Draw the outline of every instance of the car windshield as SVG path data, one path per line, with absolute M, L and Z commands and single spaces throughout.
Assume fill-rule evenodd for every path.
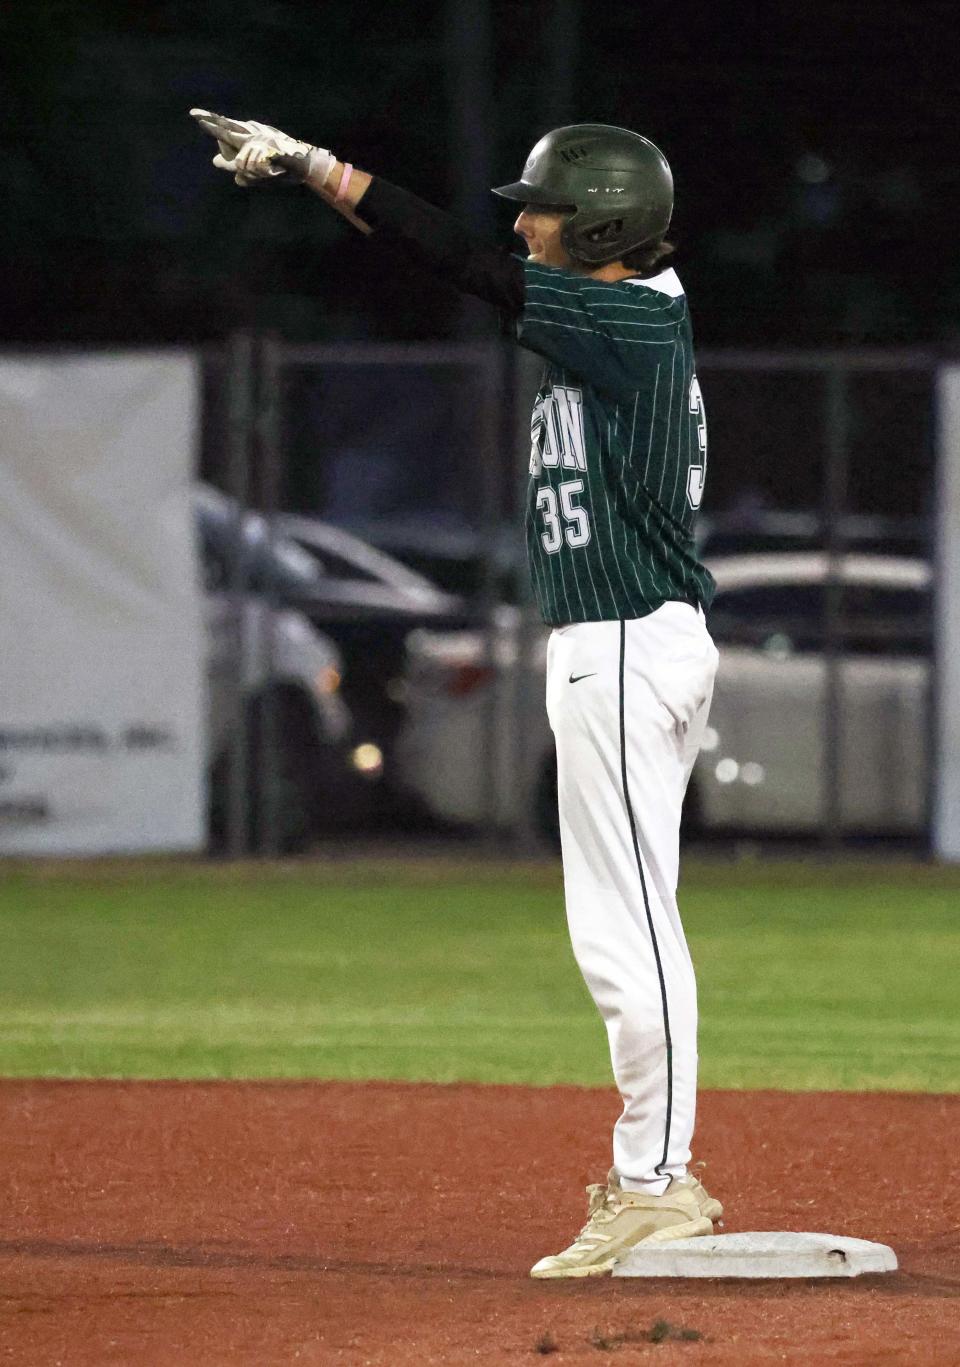
M 253 576 L 263 578 L 269 575 L 279 576 L 286 586 L 306 590 L 313 588 L 324 577 L 323 564 L 293 541 L 275 534 L 271 538 L 269 526 L 265 518 L 258 514 L 248 514 L 244 527 L 244 538 L 253 553 Z
M 287 536 L 270 536 L 267 520 L 258 513 L 247 512 L 243 519 L 243 546 L 247 561 L 245 568 L 248 588 L 254 593 L 272 589 L 289 600 L 313 598 L 324 583 L 324 571 L 319 562 Z M 197 498 L 196 505 L 208 585 L 224 588 L 231 581 L 238 529 L 236 505 L 221 496 L 205 492 Z

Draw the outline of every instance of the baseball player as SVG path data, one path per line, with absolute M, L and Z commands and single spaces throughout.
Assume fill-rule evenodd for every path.
M 605 1023 L 623 1110 L 613 1134 L 613 1165 L 606 1182 L 588 1187 L 588 1221 L 569 1247 L 534 1264 L 534 1278 L 606 1275 L 633 1246 L 709 1234 L 723 1210 L 688 1170 L 695 1111 L 697 1062 L 695 977 L 676 903 L 682 799 L 706 725 L 718 655 L 704 622 L 714 583 L 695 555 L 692 527 L 704 493 L 708 448 L 703 401 L 695 371 L 687 301 L 674 270 L 662 266 L 673 202 L 672 174 L 662 153 L 646 138 L 620 128 L 591 124 L 557 128 L 535 144 L 519 180 L 493 192 L 521 206 L 515 227 L 527 250 L 523 259 L 486 246 L 446 214 L 400 188 L 265 125 L 193 110 L 193 116 L 220 144 L 213 165 L 232 173 L 240 186 L 299 179 L 363 231 L 398 245 L 412 261 L 499 308 L 521 345 L 541 355 L 546 365 L 532 417 L 526 536 L 534 594 L 548 626 L 547 709 L 556 744 L 565 896 L 570 935 L 578 964 Z

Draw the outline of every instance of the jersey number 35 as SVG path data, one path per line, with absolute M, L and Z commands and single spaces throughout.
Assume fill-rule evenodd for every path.
M 584 480 L 573 479 L 554 486 L 542 486 L 537 493 L 536 506 L 543 516 L 544 531 L 541 535 L 541 542 L 547 554 L 553 554 L 560 550 L 565 541 L 568 546 L 575 549 L 589 543 L 591 536 L 589 517 L 586 509 L 578 505 L 576 498 L 584 492 Z

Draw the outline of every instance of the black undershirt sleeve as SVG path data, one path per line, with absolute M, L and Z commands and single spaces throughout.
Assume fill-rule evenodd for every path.
M 474 295 L 494 305 L 510 318 L 519 315 L 524 307 L 524 271 L 520 259 L 507 252 L 496 249 L 476 238 L 453 217 L 409 192 L 375 176 L 355 210 L 357 216 L 372 228 L 376 237 L 397 244 L 412 261 L 444 279 L 460 291 Z

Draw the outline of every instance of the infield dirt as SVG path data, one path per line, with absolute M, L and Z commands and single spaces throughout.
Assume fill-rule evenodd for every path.
M 614 1094 L 590 1089 L 323 1083 L 8 1082 L 0 1083 L 0 1360 L 35 1367 L 339 1364 L 402 1367 L 478 1363 L 712 1363 L 960 1364 L 960 1193 L 955 1156 L 960 1097 L 893 1094 L 717 1092 L 702 1095 L 697 1154 L 709 1162 L 706 1183 L 727 1207 L 726 1229 L 822 1230 L 889 1242 L 900 1257 L 900 1271 L 885 1277 L 826 1283 L 533 1282 L 525 1275 L 532 1261 L 567 1244 L 584 1219 L 583 1185 L 606 1173 Z

